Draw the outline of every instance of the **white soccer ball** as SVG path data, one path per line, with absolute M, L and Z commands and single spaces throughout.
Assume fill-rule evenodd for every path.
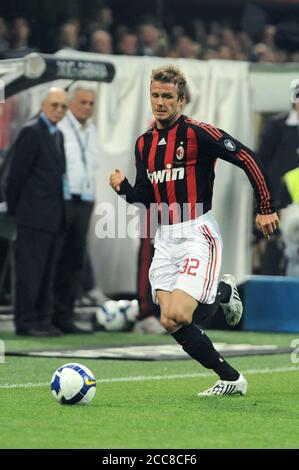
M 97 331 L 129 331 L 135 323 L 139 310 L 138 301 L 136 300 L 128 301 L 130 300 L 121 300 L 119 301 L 109 300 L 99 307 L 96 311 L 94 319 L 94 329 Z
M 96 380 L 93 373 L 84 365 L 77 363 L 67 363 L 58 368 L 53 375 L 51 381 L 51 391 L 54 398 L 61 404 L 73 405 L 77 404 L 88 405 L 94 397 L 96 392 Z
M 135 299 L 131 301 L 127 300 L 119 300 L 118 302 L 118 306 L 120 310 L 126 318 L 129 323 L 135 323 L 138 315 L 139 313 L 139 307 L 138 300 Z

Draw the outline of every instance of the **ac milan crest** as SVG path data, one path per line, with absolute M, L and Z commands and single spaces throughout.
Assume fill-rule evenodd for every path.
M 176 156 L 178 160 L 181 160 L 184 156 L 184 150 L 183 146 L 179 146 L 176 151 Z

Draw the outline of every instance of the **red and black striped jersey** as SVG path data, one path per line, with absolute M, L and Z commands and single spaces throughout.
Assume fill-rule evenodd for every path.
M 214 170 L 217 158 L 227 161 L 243 169 L 247 175 L 253 188 L 257 203 L 257 211 L 261 214 L 269 214 L 275 211 L 271 197 L 269 183 L 262 164 L 251 150 L 222 130 L 205 123 L 196 121 L 182 115 L 173 125 L 166 129 L 158 129 L 155 125 L 136 140 L 135 154 L 137 175 L 134 187 L 130 185 L 127 179 L 122 182 L 119 194 L 125 195 L 128 203 L 144 203 L 148 208 L 151 203 L 166 204 L 170 207 L 188 205 L 189 219 L 193 219 L 200 215 L 196 207 L 201 206 L 201 214 L 211 209 L 215 174 Z M 170 213 L 169 223 L 176 223 L 181 221 L 175 210 Z

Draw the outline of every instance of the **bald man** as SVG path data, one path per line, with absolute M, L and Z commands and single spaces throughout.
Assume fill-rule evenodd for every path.
M 12 161 L 8 178 L 6 196 L 9 214 L 15 217 L 17 230 L 15 268 L 16 280 L 16 295 L 14 308 L 15 318 L 16 334 L 28 336 L 57 336 L 62 334 L 60 330 L 53 326 L 51 318 L 51 304 L 53 277 L 55 273 L 58 243 L 58 238 L 63 225 L 64 213 L 63 191 L 66 166 L 62 132 L 57 128 L 57 124 L 64 116 L 67 108 L 68 100 L 65 91 L 60 88 L 52 87 L 45 94 L 41 104 L 41 110 L 37 119 L 32 121 L 22 128 L 18 137 L 12 148 Z

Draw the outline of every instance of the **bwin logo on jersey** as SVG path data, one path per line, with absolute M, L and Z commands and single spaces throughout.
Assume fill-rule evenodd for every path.
M 155 171 L 151 173 L 147 170 L 147 175 L 152 184 L 153 182 L 160 183 L 171 181 L 174 181 L 183 179 L 185 174 L 185 169 L 184 167 L 174 168 L 171 167 L 171 164 L 167 164 L 166 169 Z

